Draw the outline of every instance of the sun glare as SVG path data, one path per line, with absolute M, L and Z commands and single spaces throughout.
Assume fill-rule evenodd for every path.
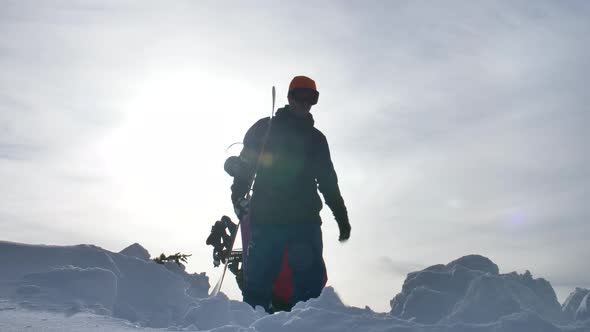
M 138 87 L 123 107 L 124 121 L 103 140 L 100 147 L 101 158 L 110 176 L 120 190 L 125 207 L 153 215 L 156 210 L 163 214 L 178 212 L 183 207 L 189 208 L 201 194 L 200 187 L 211 185 L 212 175 L 221 174 L 217 169 L 213 170 L 221 160 L 217 163 L 210 161 L 223 158 L 225 142 L 216 135 L 215 117 L 207 113 L 213 111 L 215 96 L 202 82 L 210 82 L 208 77 L 184 70 L 149 75 Z
M 102 165 L 115 187 L 118 197 L 114 198 L 131 219 L 138 223 L 156 223 L 161 219 L 193 220 L 209 213 L 219 214 L 232 206 L 229 202 L 229 187 L 232 181 L 223 170 L 223 163 L 230 153 L 237 154 L 242 147 L 238 144 L 226 152 L 226 148 L 232 143 L 241 141 L 246 130 L 256 119 L 265 116 L 270 109 L 270 91 L 252 86 L 246 81 L 210 74 L 199 70 L 183 68 L 177 69 L 169 68 L 147 74 L 134 87 L 133 92 L 120 107 L 123 120 L 99 143 L 98 151 Z
M 175 168 L 189 167 L 195 164 L 199 157 L 193 150 L 197 142 L 204 137 L 210 136 L 212 132 L 203 132 L 197 109 L 195 91 L 198 81 L 187 75 L 176 74 L 172 75 L 161 75 L 146 80 L 142 85 L 138 86 L 136 94 L 130 98 L 128 105 L 124 106 L 125 122 L 111 135 L 109 146 L 106 150 L 108 166 L 113 175 L 118 176 L 145 178 L 151 174 L 159 174 L 163 172 L 169 172 L 172 163 Z

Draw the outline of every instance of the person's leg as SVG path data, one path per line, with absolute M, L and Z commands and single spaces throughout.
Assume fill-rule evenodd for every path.
M 260 305 L 268 312 L 272 298 L 272 284 L 281 267 L 284 242 L 284 236 L 279 228 L 275 225 L 260 225 L 250 224 L 250 238 L 247 250 L 248 250 L 247 264 L 244 268 L 244 288 L 242 292 L 244 301 L 253 307 Z
M 307 225 L 295 225 L 294 229 L 290 232 L 289 244 L 288 245 L 289 250 L 288 255 L 289 265 L 292 269 L 293 287 L 293 293 L 290 303 L 293 305 L 300 301 L 305 301 L 319 296 L 325 284 L 326 278 L 326 269 L 322 254 L 323 254 L 322 232 L 319 224 L 311 224 Z
M 290 311 L 292 307 L 290 302 L 293 292 L 293 288 L 292 271 L 288 263 L 288 249 L 286 246 L 283 250 L 283 255 L 281 269 L 279 273 L 275 279 L 273 283 L 273 288 L 272 311 L 276 312 L 279 311 Z

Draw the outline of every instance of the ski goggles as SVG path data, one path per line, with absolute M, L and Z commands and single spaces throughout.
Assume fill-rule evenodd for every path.
M 306 102 L 312 105 L 313 105 L 317 104 L 319 97 L 319 92 L 312 89 L 306 88 L 296 88 L 290 91 L 289 90 L 288 96 L 300 102 Z

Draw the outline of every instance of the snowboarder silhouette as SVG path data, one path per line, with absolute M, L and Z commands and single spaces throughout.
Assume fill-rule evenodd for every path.
M 322 252 L 323 248 L 320 212 L 323 205 L 317 189 L 322 193 L 326 203 L 332 211 L 339 228 L 339 241 L 345 241 L 349 238 L 351 229 L 345 204 L 339 189 L 337 176 L 332 162 L 326 137 L 314 125 L 314 119 L 310 112 L 312 106 L 318 103 L 319 93 L 313 80 L 304 76 L 297 76 L 290 82 L 288 96 L 289 104 L 278 110 L 272 120 L 268 117 L 259 120 L 246 132 L 240 157 L 229 157 L 224 168 L 234 177 L 231 198 L 237 215 L 242 221 L 242 238 L 244 247 L 242 292 L 244 301 L 255 307 L 260 304 L 266 311 L 289 310 L 298 302 L 319 296 L 327 281 L 327 274 Z M 245 198 L 249 188 L 249 179 L 253 174 L 257 160 L 260 160 L 250 202 Z M 264 153 L 260 154 L 266 137 Z

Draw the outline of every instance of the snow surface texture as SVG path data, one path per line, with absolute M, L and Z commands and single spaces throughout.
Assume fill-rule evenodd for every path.
M 576 319 L 574 320 L 586 320 L 590 319 L 590 290 L 580 288 L 576 288 L 574 292 L 571 293 L 565 301 L 562 308 L 568 320 Z
M 58 309 L 72 311 L 87 309 L 96 313 L 108 315 L 133 321 L 145 326 L 164 327 L 182 319 L 189 304 L 193 302 L 193 296 L 206 297 L 209 286 L 208 277 L 204 274 L 188 274 L 181 269 L 168 270 L 165 265 L 161 265 L 154 262 L 111 252 L 95 246 L 83 245 L 65 247 L 55 246 L 35 246 L 4 242 L 0 242 L 0 297 L 16 299 L 26 307 Z
M 424 270 L 408 274 L 401 293 L 391 301 L 392 309 L 390 313 L 376 313 L 367 307 L 363 309 L 348 306 L 343 303 L 333 288 L 327 287 L 319 298 L 297 304 L 292 311 L 267 315 L 259 306 L 256 311 L 243 302 L 230 300 L 222 293 L 215 297 L 207 297 L 210 282 L 205 274 L 187 274 L 182 266 L 174 263 L 161 265 L 149 260 L 149 252 L 136 243 L 117 254 L 95 246 L 84 245 L 63 247 L 20 244 L 0 241 L 0 331 L 123 331 L 159 328 L 184 331 L 239 331 L 248 332 L 293 331 L 400 331 L 449 332 L 453 331 L 486 332 L 551 332 L 555 331 L 590 332 L 590 320 L 588 314 L 590 291 L 577 288 L 560 307 L 551 285 L 543 279 L 534 279 L 528 271 L 521 275 L 516 273 L 500 274 L 497 266 L 487 258 L 475 255 L 466 256 L 445 265 L 435 265 Z
M 405 281 L 401 292 L 391 302 L 392 309 L 390 314 L 405 319 L 413 319 L 418 322 L 429 323 L 462 321 L 472 323 L 487 323 L 495 321 L 504 316 L 524 312 L 532 312 L 554 323 L 563 323 L 565 319 L 554 291 L 549 282 L 543 279 L 534 279 L 528 270 L 522 276 L 514 272 L 507 274 L 499 274 L 499 269 L 492 261 L 484 257 L 476 255 L 471 255 L 460 258 L 446 265 L 435 265 L 418 272 L 410 273 Z
M 131 245 L 119 252 L 122 254 L 131 257 L 135 257 L 146 261 L 150 260 L 150 255 L 148 251 L 139 244 L 135 243 Z

